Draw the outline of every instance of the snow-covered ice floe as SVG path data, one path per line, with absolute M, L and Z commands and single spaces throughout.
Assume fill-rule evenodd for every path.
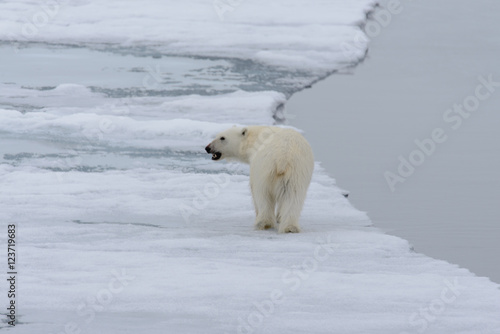
M 374 229 L 366 214 L 354 208 L 317 162 L 301 220 L 303 234 L 279 235 L 274 231 L 253 231 L 253 211 L 248 183 L 248 166 L 229 163 L 213 163 L 203 149 L 216 133 L 235 124 L 276 124 L 290 116 L 283 110 L 288 95 L 331 72 L 352 65 L 353 60 L 342 53 L 340 44 L 355 37 L 375 2 L 367 0 L 301 1 L 175 1 L 51 1 L 38 3 L 30 1 L 5 1 L 0 4 L 0 60 L 3 64 L 0 85 L 0 219 L 5 230 L 0 236 L 5 243 L 8 224 L 16 224 L 17 278 L 17 323 L 14 329 L 7 322 L 7 301 L 4 294 L 1 326 L 17 333 L 442 333 L 499 333 L 500 295 L 499 286 L 454 265 L 415 253 L 406 241 Z M 359 48 L 359 60 L 363 57 L 366 45 Z
M 359 32 L 359 27 L 366 19 L 366 15 L 373 7 L 375 0 L 352 0 L 310 1 L 306 4 L 301 0 L 278 1 L 271 2 L 263 0 L 250 1 L 240 0 L 231 1 L 217 0 L 192 0 L 187 2 L 145 0 L 139 6 L 136 1 L 48 0 L 40 4 L 27 0 L 3 1 L 0 7 L 0 39 L 15 42 L 31 41 L 64 44 L 104 45 L 109 44 L 114 48 L 143 47 L 161 54 L 226 57 L 252 60 L 293 69 L 316 70 L 333 70 L 332 63 L 346 61 L 341 46 L 342 42 L 353 39 Z M 360 47 L 357 54 L 360 60 L 364 55 L 364 49 Z M 366 44 L 366 40 L 360 39 L 359 45 Z

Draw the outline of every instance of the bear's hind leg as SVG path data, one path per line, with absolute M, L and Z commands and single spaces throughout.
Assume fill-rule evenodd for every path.
M 295 186 L 295 189 L 291 189 L 289 182 L 285 182 L 280 190 L 277 200 L 277 209 L 278 233 L 299 233 L 301 230 L 299 224 L 299 219 L 305 199 L 307 189 L 301 189 Z
M 298 218 L 300 215 L 300 210 L 298 213 L 297 211 L 292 209 L 292 212 L 283 212 L 283 210 L 278 213 L 278 227 L 279 225 L 278 232 L 281 233 L 299 233 L 301 230 L 299 225 Z
M 275 201 L 273 197 L 269 194 L 253 194 L 253 197 L 257 215 L 256 214 L 255 226 L 254 224 L 256 230 L 264 230 L 274 228 L 276 219 L 275 216 Z

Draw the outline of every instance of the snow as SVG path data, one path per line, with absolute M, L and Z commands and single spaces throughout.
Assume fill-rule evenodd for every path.
M 189 1 L 189 5 L 180 2 L 145 0 L 137 7 L 137 2 L 112 0 L 102 2 L 85 0 L 80 1 L 52 0 L 38 5 L 29 0 L 19 1 L 3 1 L 0 5 L 0 39 L 19 42 L 30 41 L 71 44 L 76 41 L 86 44 L 101 44 L 112 43 L 116 46 L 148 46 L 153 50 L 166 54 L 222 57 L 221 55 L 259 61 L 296 69 L 324 71 L 350 61 L 342 52 L 340 45 L 342 41 L 351 40 L 360 32 L 359 26 L 365 21 L 366 15 L 374 6 L 375 0 L 360 0 L 308 1 L 306 7 L 302 1 L 296 0 L 273 4 L 263 0 L 253 1 L 207 1 L 201 0 Z M 359 60 L 365 55 L 361 46 L 357 55 Z M 220 2 L 226 4 L 221 10 Z
M 270 91 L 257 93 L 240 91 L 228 94 L 204 97 L 197 95 L 193 95 L 156 99 L 144 99 L 130 98 L 108 100 L 97 94 L 92 94 L 84 86 L 64 84 L 50 90 L 38 91 L 21 88 L 15 89 L 11 87 L 6 101 L 22 98 L 32 105 L 41 107 L 40 112 L 22 112 L 15 110 L 0 109 L 0 130 L 14 136 L 20 136 L 28 133 L 32 137 L 42 139 L 54 138 L 67 141 L 83 142 L 96 145 L 116 145 L 121 143 L 129 147 L 162 148 L 168 147 L 171 151 L 183 148 L 197 151 L 211 141 L 217 133 L 233 125 L 272 123 L 275 109 L 286 102 L 284 94 Z M 71 101 L 66 101 L 65 96 L 71 96 Z M 238 123 L 231 122 L 231 119 L 238 120 Z M 149 104 L 144 107 L 145 100 Z M 86 101 L 82 106 L 80 101 Z
M 23 305 L 23 326 L 19 326 L 19 332 L 59 331 L 67 322 L 74 322 L 83 330 L 94 333 L 109 333 L 108 326 L 115 332 L 130 333 L 138 330 L 161 333 L 167 328 L 172 331 L 195 332 L 203 328 L 206 333 L 238 332 L 239 318 L 251 323 L 256 332 L 375 333 L 414 331 L 409 319 L 422 308 L 434 310 L 427 313 L 436 320 L 427 321 L 428 333 L 460 333 L 480 328 L 482 333 L 495 333 L 499 321 L 492 316 L 499 311 L 495 286 L 485 278 L 477 278 L 464 269 L 412 252 L 407 242 L 368 227 L 366 216 L 352 208 L 318 166 L 302 218 L 305 233 L 296 235 L 279 235 L 270 231 L 256 232 L 251 229 L 253 214 L 246 170 L 228 176 L 137 168 L 127 171 L 107 171 L 103 173 L 68 172 L 60 182 L 52 173 L 26 166 L 15 168 L 2 165 L 1 172 L 3 189 L 1 200 L 11 213 L 16 211 L 22 262 L 19 304 Z M 108 296 L 114 270 L 134 278 L 118 293 Z M 254 303 L 270 310 L 269 302 L 274 294 L 283 295 L 269 316 Z M 80 306 L 95 303 L 95 319 L 90 320 Z M 199 196 L 200 204 L 195 204 L 196 192 L 203 194 L 206 188 L 216 196 Z M 193 210 L 189 216 L 182 217 L 185 205 Z M 40 312 L 50 312 L 41 323 Z M 239 209 L 229 211 L 227 203 Z M 414 318 L 422 322 L 423 316 L 419 315 Z M 476 316 L 484 323 L 479 327 Z M 454 293 L 448 286 L 457 286 Z M 135 321 L 127 317 L 133 313 Z
M 372 226 L 368 216 L 355 208 L 317 162 L 301 219 L 303 233 L 288 235 L 252 230 L 254 215 L 248 183 L 248 165 L 213 162 L 203 149 L 217 132 L 235 124 L 274 124 L 288 97 L 279 88 L 250 91 L 236 88 L 211 94 L 194 94 L 192 87 L 218 85 L 215 80 L 207 82 L 205 77 L 186 79 L 187 94 L 176 94 L 144 94 L 143 77 L 92 84 L 83 74 L 70 82 L 53 78 L 69 78 L 67 60 L 83 53 L 63 46 L 55 51 L 48 44 L 77 44 L 79 48 L 95 48 L 97 44 L 136 50 L 143 45 L 162 54 L 166 62 L 200 61 L 200 67 L 210 68 L 205 59 L 182 58 L 178 55 L 237 57 L 287 68 L 288 75 L 307 68 L 317 77 L 346 66 L 347 59 L 338 52 L 338 44 L 356 33 L 374 1 L 340 1 L 285 2 L 241 1 L 220 20 L 211 2 L 142 2 L 140 7 L 131 2 L 63 1 L 55 16 L 28 39 L 43 44 L 22 46 L 18 51 L 23 62 L 29 54 L 54 70 L 50 78 L 38 77 L 30 81 L 29 74 L 5 69 L 7 77 L 0 84 L 0 197 L 2 226 L 13 222 L 17 225 L 18 277 L 18 323 L 13 333 L 109 333 L 300 333 L 495 333 L 500 326 L 500 302 L 498 285 L 454 265 L 415 253 L 406 240 L 384 234 Z M 12 31 L 21 31 L 25 22 L 18 13 L 37 13 L 44 5 L 18 1 L 0 3 L 0 38 L 10 40 Z M 144 67 L 152 57 L 115 54 L 108 55 L 120 63 L 127 57 L 126 68 L 136 59 Z M 267 89 L 266 77 L 251 82 Z M 134 93 L 121 95 L 114 92 L 125 87 Z M 114 67 L 109 76 L 121 76 L 123 71 Z

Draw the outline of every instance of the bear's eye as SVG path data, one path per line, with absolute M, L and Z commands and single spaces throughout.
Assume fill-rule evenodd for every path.
M 221 137 L 220 140 L 223 141 L 225 140 L 225 137 Z

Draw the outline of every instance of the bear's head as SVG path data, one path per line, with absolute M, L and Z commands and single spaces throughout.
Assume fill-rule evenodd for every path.
M 247 133 L 247 128 L 236 127 L 232 127 L 216 135 L 216 137 L 205 149 L 207 153 L 212 154 L 212 160 L 228 159 L 232 159 L 241 160 L 240 151 L 241 143 L 245 140 Z

